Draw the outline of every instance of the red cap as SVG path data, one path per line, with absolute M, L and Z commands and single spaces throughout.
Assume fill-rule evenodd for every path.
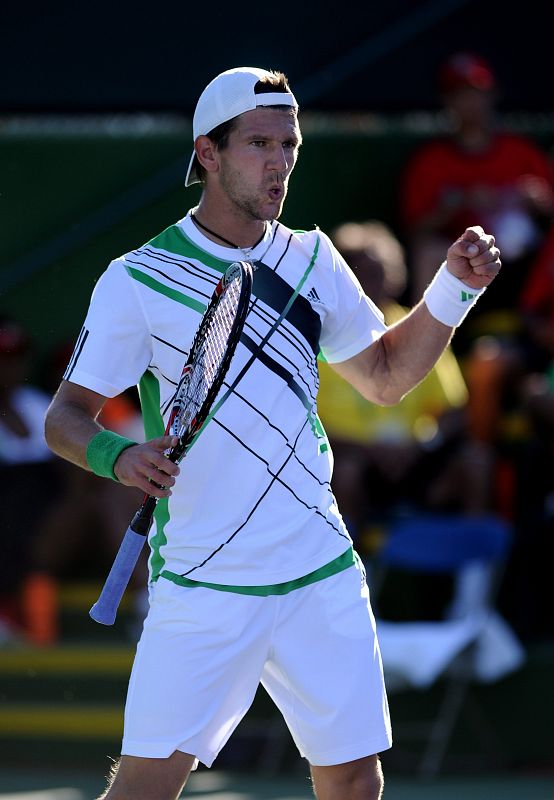
M 439 77 L 441 90 L 446 92 L 465 87 L 469 87 L 484 91 L 491 91 L 496 85 L 494 73 L 486 60 L 479 56 L 469 53 L 457 53 L 448 59 L 441 69 Z

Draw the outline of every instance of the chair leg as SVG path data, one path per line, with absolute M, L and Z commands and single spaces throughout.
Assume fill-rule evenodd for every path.
M 431 731 L 421 760 L 419 773 L 424 777 L 429 778 L 435 777 L 439 773 L 457 720 L 460 714 L 461 708 L 468 689 L 469 681 L 459 679 L 450 681 L 445 693 L 440 709 L 431 727 Z
M 290 734 L 283 721 L 279 717 L 275 717 L 264 725 L 264 746 L 258 762 L 258 772 L 265 774 L 275 775 L 283 768 L 286 756 L 291 747 L 292 740 Z
M 494 763 L 497 768 L 501 768 L 506 766 L 506 755 L 494 728 L 490 720 L 485 714 L 471 693 L 467 695 L 463 710 L 465 719 L 466 718 L 475 734 L 476 739 L 481 745 L 482 749 Z

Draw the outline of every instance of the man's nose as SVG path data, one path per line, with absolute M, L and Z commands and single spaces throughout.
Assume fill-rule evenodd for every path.
M 274 169 L 280 172 L 285 172 L 289 169 L 290 163 L 290 159 L 288 151 L 283 146 L 277 146 L 272 151 L 268 164 L 270 169 Z

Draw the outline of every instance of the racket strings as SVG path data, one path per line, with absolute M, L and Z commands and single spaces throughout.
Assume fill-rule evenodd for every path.
M 205 329 L 192 363 L 192 368 L 189 379 L 184 387 L 185 393 L 183 400 L 183 413 L 181 417 L 181 431 L 194 427 L 198 416 L 215 381 L 226 356 L 228 343 L 236 316 L 240 295 L 240 280 L 236 279 L 227 284 L 212 312 L 206 321 Z

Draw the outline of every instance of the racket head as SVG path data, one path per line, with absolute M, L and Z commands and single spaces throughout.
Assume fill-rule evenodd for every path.
M 182 458 L 195 435 L 201 428 L 222 385 L 240 337 L 248 311 L 252 285 L 252 266 L 247 262 L 234 262 L 226 271 L 217 285 L 195 335 L 175 396 L 166 432 L 179 437 L 179 443 L 166 454 L 175 464 Z M 127 532 L 98 601 L 89 612 L 93 619 L 107 625 L 113 624 L 119 603 L 135 566 L 152 521 L 158 498 L 146 494 L 142 504 L 136 513 Z
M 241 335 L 248 310 L 252 287 L 252 267 L 248 262 L 239 261 L 229 266 L 216 286 L 194 337 L 176 392 L 167 428 L 169 435 L 179 436 L 179 444 L 168 453 L 168 457 L 177 463 L 183 456 L 189 443 L 202 426 L 223 383 Z

